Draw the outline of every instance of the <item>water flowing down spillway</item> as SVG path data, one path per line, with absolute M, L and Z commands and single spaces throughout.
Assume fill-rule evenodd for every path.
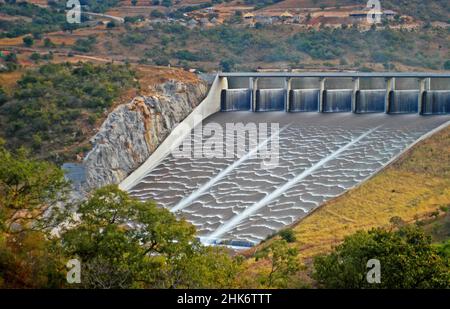
M 245 146 L 239 140 L 237 134 L 227 132 L 225 140 L 218 139 L 218 149 L 225 153 L 227 146 L 244 147 L 244 156 L 215 158 L 192 155 L 199 140 L 206 146 L 211 136 L 194 129 L 190 136 L 192 156 L 181 158 L 172 154 L 164 159 L 129 190 L 131 195 L 142 200 L 154 200 L 161 206 L 173 211 L 180 218 L 184 218 L 196 226 L 199 238 L 206 243 L 225 243 L 244 246 L 258 243 L 270 235 L 306 216 L 325 202 L 343 193 L 373 175 L 422 136 L 450 121 L 450 115 L 440 115 L 427 117 L 411 114 L 400 115 L 337 113 L 299 113 L 271 112 L 263 113 L 243 112 L 213 114 L 203 122 L 204 127 L 214 123 L 225 129 L 229 123 L 258 124 L 278 124 L 279 132 L 275 133 L 268 128 L 266 136 L 256 143 L 249 142 L 250 135 L 244 136 Z M 255 155 L 263 149 L 270 149 L 278 144 L 278 164 L 272 165 L 261 164 L 265 159 Z
M 320 89 L 296 89 L 290 91 L 289 110 L 291 112 L 319 112 L 319 97 Z
M 226 90 L 222 90 L 221 95 L 221 111 L 246 111 L 251 110 L 251 90 L 247 89 L 228 89 Z
M 423 102 L 423 108 L 422 112 L 426 115 L 441 114 L 450 114 L 450 91 L 444 91 L 429 91 L 425 92 Z
M 395 91 L 391 91 L 389 95 L 390 96 L 390 100 L 389 113 L 397 114 L 406 113 L 418 113 L 418 104 L 420 91 L 416 90 L 397 90 Z
M 376 113 L 385 112 L 386 98 L 386 90 L 379 89 L 381 90 L 363 90 L 357 91 L 356 96 L 356 107 L 355 109 L 356 113 Z
M 352 100 L 353 90 L 350 89 L 346 90 L 325 90 L 324 93 L 323 112 L 350 112 L 352 109 Z
M 256 91 L 256 103 L 255 110 L 263 112 L 274 111 L 283 111 L 285 108 L 285 101 L 286 91 L 283 89 L 261 89 Z

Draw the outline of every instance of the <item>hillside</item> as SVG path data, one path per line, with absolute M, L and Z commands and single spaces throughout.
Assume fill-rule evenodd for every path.
M 360 21 L 342 17 L 354 10 L 365 8 L 356 1 L 348 1 L 336 7 L 336 1 L 284 1 L 256 10 L 263 16 L 273 15 L 279 20 L 268 25 L 255 20 L 247 20 L 242 17 L 243 8 L 254 9 L 250 4 L 231 2 L 215 4 L 211 9 L 205 8 L 209 2 L 182 1 L 171 6 L 156 5 L 150 6 L 144 2 L 137 2 L 135 6 L 126 1 L 118 2 L 105 2 L 102 10 L 94 6 L 85 6 L 91 10 L 103 11 L 125 17 L 125 24 L 106 18 L 83 15 L 86 20 L 81 25 L 66 24 L 58 6 L 46 8 L 19 4 L 0 7 L 0 45 L 3 50 L 20 52 L 30 57 L 33 52 L 44 54 L 50 51 L 64 57 L 80 55 L 118 61 L 155 65 L 168 65 L 203 71 L 225 70 L 290 69 L 382 71 L 391 70 L 413 71 L 447 69 L 446 62 L 449 58 L 449 28 L 442 24 L 428 24 L 428 21 L 447 21 L 449 14 L 447 1 L 429 1 L 425 10 L 418 1 L 409 1 L 403 6 L 394 1 L 383 3 L 388 8 L 398 10 L 397 17 L 385 21 L 382 25 L 372 28 Z M 295 18 L 287 21 L 277 18 L 285 10 L 290 10 Z M 426 16 L 440 13 L 442 18 Z
M 5 139 L 9 148 L 16 149 L 22 146 L 29 148 L 36 157 L 47 159 L 59 163 L 67 161 L 80 160 L 91 148 L 90 140 L 95 134 L 100 126 L 110 113 L 119 105 L 130 102 L 137 95 L 155 95 L 156 86 L 168 81 L 175 81 L 194 85 L 201 83 L 195 75 L 181 70 L 146 66 L 134 67 L 117 64 L 94 64 L 79 57 L 79 62 L 65 62 L 36 65 L 26 69 L 22 68 L 13 72 L 0 73 L 4 95 L 0 103 L 0 137 Z
M 450 17 L 450 9 L 449 2 L 445 0 L 433 0 L 429 1 L 411 0 L 397 1 L 399 0 L 385 0 L 380 1 L 382 9 L 390 9 L 398 12 L 402 15 L 408 15 L 422 21 L 439 21 L 448 22 Z M 346 0 L 342 1 L 330 0 L 287 0 L 283 1 L 273 1 L 277 3 L 265 7 L 266 10 L 276 10 L 280 9 L 284 10 L 295 9 L 309 9 L 320 8 L 326 9 L 343 7 L 348 6 L 366 6 L 367 1 L 363 0 Z M 248 3 L 259 1 L 243 1 Z

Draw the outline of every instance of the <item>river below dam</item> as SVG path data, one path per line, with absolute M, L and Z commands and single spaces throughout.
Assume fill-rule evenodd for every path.
M 194 156 L 195 138 L 200 138 L 204 144 L 211 140 L 211 136 L 194 130 L 191 134 L 192 155 L 181 158 L 172 154 L 167 157 L 129 190 L 131 195 L 142 200 L 153 200 L 160 206 L 166 208 L 195 225 L 202 242 L 209 244 L 219 243 L 247 247 L 258 243 L 280 230 L 303 218 L 325 202 L 340 195 L 373 175 L 423 136 L 450 121 L 450 115 L 434 116 L 422 116 L 415 114 L 392 115 L 384 114 L 324 113 L 302 113 L 268 112 L 260 113 L 242 111 L 217 113 L 204 120 L 203 126 L 213 123 L 225 129 L 229 123 L 258 124 L 267 123 L 270 129 L 275 123 L 280 129 L 279 133 L 272 136 L 268 128 L 267 140 L 261 139 L 255 144 L 250 141 L 250 134 L 245 135 L 245 146 L 235 138 L 233 144 L 246 150 L 243 157 Z M 263 148 L 271 149 L 277 147 L 278 156 L 276 165 L 262 165 L 263 158 L 251 154 Z M 215 142 L 222 143 L 225 151 L 230 140 L 217 138 Z

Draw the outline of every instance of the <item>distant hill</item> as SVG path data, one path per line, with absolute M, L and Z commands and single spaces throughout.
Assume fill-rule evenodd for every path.
M 431 0 L 427 1 L 417 0 L 380 0 L 382 9 L 389 9 L 394 10 L 403 15 L 408 15 L 424 21 L 439 21 L 448 22 L 450 18 L 450 2 L 447 0 Z M 364 0 L 288 0 L 283 1 L 266 1 L 269 2 L 273 2 L 274 4 L 266 7 L 273 8 L 293 9 L 316 8 L 325 8 L 352 5 L 360 5 L 365 7 L 368 1 Z M 251 3 L 255 4 L 261 1 L 248 0 L 244 0 L 243 3 Z

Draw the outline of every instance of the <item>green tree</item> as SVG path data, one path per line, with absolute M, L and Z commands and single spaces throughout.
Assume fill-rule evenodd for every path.
M 152 10 L 150 14 L 150 17 L 157 18 L 163 18 L 165 16 L 163 12 L 160 11 L 155 9 L 156 10 Z
M 23 42 L 26 47 L 30 47 L 34 44 L 34 40 L 33 37 L 29 36 L 25 36 L 23 39 Z
M 296 237 L 294 231 L 292 229 L 288 228 L 288 229 L 281 230 L 279 233 L 280 237 L 286 241 L 286 242 L 291 243 L 295 242 L 296 241 Z
M 430 238 L 424 235 L 423 231 L 415 227 L 404 227 L 394 232 L 381 229 L 374 229 L 370 231 L 361 231 L 347 238 L 330 255 L 322 255 L 315 258 L 313 278 L 317 280 L 320 285 L 326 288 L 449 288 L 449 263 L 438 252 L 436 248 L 432 246 Z M 367 264 L 370 259 L 376 259 L 380 261 L 381 269 L 381 284 L 368 283 L 366 276 L 368 271 Z
M 34 52 L 30 55 L 30 59 L 34 61 L 35 62 L 39 62 L 40 58 L 41 60 L 41 55 L 39 54 L 40 53 Z
M 114 21 L 110 21 L 106 24 L 106 28 L 111 29 L 115 27 L 116 27 L 116 23 Z
M 445 61 L 444 65 L 444 69 L 446 70 L 450 70 L 450 60 L 446 60 L 448 61 Z
M 4 142 L 0 140 L 0 231 L 8 233 L 12 233 L 30 229 L 41 229 L 49 226 L 54 223 L 53 218 L 48 216 L 48 211 L 60 202 L 64 201 L 68 185 L 61 170 L 52 164 L 47 162 L 30 159 L 27 151 L 21 148 L 15 153 L 11 153 L 4 148 Z
M 195 238 L 195 228 L 186 222 L 177 220 L 168 210 L 158 207 L 152 202 L 140 202 L 114 186 L 108 186 L 95 192 L 91 198 L 80 206 L 78 212 L 81 216 L 81 220 L 76 227 L 63 233 L 62 238 L 63 248 L 67 255 L 81 259 L 83 277 L 82 286 L 92 288 L 170 288 L 230 287 L 237 268 L 236 263 L 219 249 L 205 248 Z
M 45 38 L 44 41 L 44 47 L 49 48 L 53 48 L 57 46 L 52 42 L 50 38 Z
M 161 3 L 161 5 L 167 7 L 171 7 L 173 5 L 173 1 L 171 0 L 162 0 Z
M 59 224 L 64 217 L 57 209 L 56 205 L 64 200 L 67 184 L 64 179 L 62 171 L 52 164 L 28 158 L 27 154 L 23 149 L 14 154 L 6 150 L 0 140 L 0 288 L 55 288 L 64 286 L 64 261 L 61 256 L 55 242 L 49 240 L 51 228 Z
M 260 274 L 260 279 L 262 284 L 270 288 L 272 287 L 279 288 L 286 288 L 289 284 L 293 275 L 294 275 L 300 270 L 300 266 L 298 258 L 298 250 L 295 248 L 290 248 L 288 244 L 285 240 L 275 240 L 268 246 L 256 253 L 255 257 L 257 261 L 261 259 L 269 260 L 270 269 L 267 272 L 265 271 Z
M 233 70 L 235 66 L 235 61 L 232 59 L 223 59 L 220 61 L 220 65 L 223 71 L 225 72 L 229 72 Z

